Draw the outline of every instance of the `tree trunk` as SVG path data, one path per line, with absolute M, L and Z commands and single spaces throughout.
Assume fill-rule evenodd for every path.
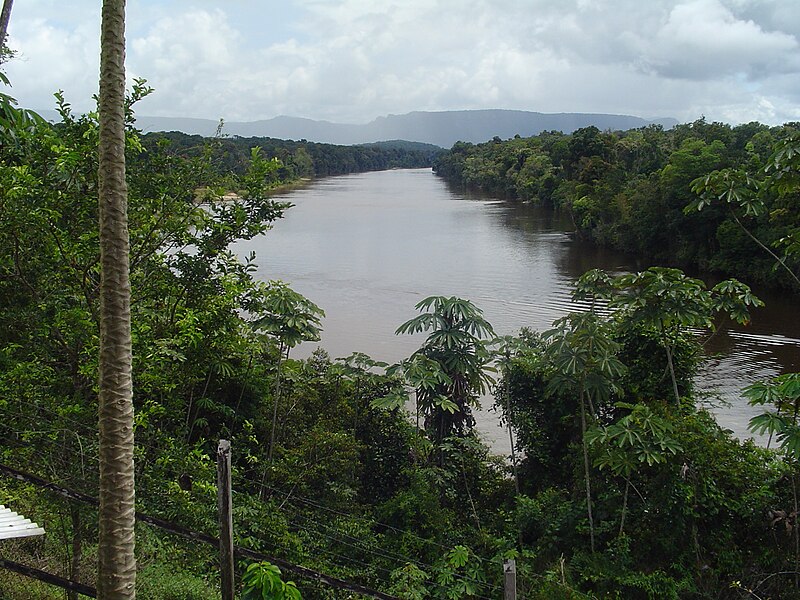
M 508 370 L 505 374 L 504 388 L 506 419 L 510 445 L 513 473 L 515 488 L 515 501 L 518 507 L 520 496 L 520 491 L 518 469 L 513 432 L 510 393 L 508 378 Z M 518 525 L 517 530 L 517 538 L 518 548 L 522 551 L 522 529 Z
M 785 260 L 776 255 L 771 249 L 764 244 L 748 230 L 740 220 L 731 207 L 729 205 L 729 211 L 732 216 L 741 229 L 761 248 L 764 250 L 786 270 L 796 283 L 800 284 L 800 279 L 796 273 L 788 266 L 786 264 Z
M 282 362 L 282 358 L 284 350 L 282 344 L 279 347 L 279 353 L 276 371 L 276 378 L 273 403 L 273 413 L 269 447 L 268 454 L 268 461 L 271 465 L 272 462 L 276 437 L 278 410 L 278 406 L 280 394 L 281 370 Z
M 512 462 L 513 474 L 515 486 L 515 494 L 518 500 L 520 493 L 518 472 L 518 468 L 513 433 L 510 394 L 509 385 L 506 374 L 506 379 L 504 388 L 504 392 L 506 404 L 506 416 Z
M 70 513 L 72 528 L 72 550 L 70 564 L 70 580 L 77 582 L 81 582 L 82 542 L 82 528 L 80 508 L 77 502 L 70 502 Z M 79 595 L 77 591 L 72 590 L 67 592 L 68 600 L 79 600 Z
M 800 529 L 798 526 L 798 512 L 799 508 L 798 504 L 797 483 L 797 478 L 792 475 L 792 488 L 794 507 L 794 512 L 791 525 L 793 527 L 795 551 L 795 588 L 800 587 Z
M 4 48 L 7 35 L 7 31 L 10 19 L 13 1 L 14 0 L 4 0 L 2 10 L 0 14 L 0 49 Z M 0 62 L 2 62 L 1 58 Z
M 125 88 L 125 0 L 103 0 L 102 11 L 99 103 L 99 207 L 101 274 L 100 302 L 99 409 L 99 436 L 100 476 L 98 563 L 98 598 L 105 600 L 127 600 L 135 598 L 136 564 L 134 554 L 135 495 L 133 460 L 133 407 L 132 403 L 129 253 L 127 217 L 127 189 L 125 179 L 125 131 L 124 110 Z
M 618 536 L 622 536 L 624 530 L 627 508 L 629 493 L 630 483 L 630 479 L 626 478 L 626 487 L 625 485 L 623 504 L 621 515 L 620 525 L 618 533 Z
M 672 358 L 672 354 L 668 343 L 665 347 L 667 358 L 670 375 L 677 407 L 680 408 L 681 403 L 680 398 L 674 366 Z
M 591 552 L 595 553 L 594 524 L 593 520 L 590 476 L 590 469 L 587 443 L 586 438 L 587 425 L 586 416 L 584 393 L 581 392 L 580 402 L 581 414 L 582 441 L 584 465 L 587 508 L 587 512 L 590 529 L 590 542 Z

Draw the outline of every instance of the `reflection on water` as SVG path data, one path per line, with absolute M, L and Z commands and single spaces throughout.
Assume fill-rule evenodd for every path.
M 524 326 L 543 331 L 557 318 L 578 307 L 569 299 L 573 283 L 586 269 L 601 268 L 615 273 L 645 268 L 630 257 L 581 243 L 572 237 L 570 221 L 545 210 L 506 201 L 468 195 L 452 189 L 427 169 L 386 171 L 329 178 L 280 196 L 296 205 L 267 235 L 240 245 L 240 252 L 256 250 L 260 278 L 284 280 L 326 310 L 322 345 L 334 358 L 359 351 L 392 363 L 416 350 L 424 336 L 394 336 L 395 327 L 415 315 L 414 304 L 428 295 L 453 295 L 469 298 L 482 309 L 499 334 L 513 334 Z M 709 357 L 700 380 L 703 390 L 717 391 L 730 406 L 717 409 L 720 423 L 745 436 L 747 420 L 755 412 L 743 401 L 738 391 L 748 383 L 800 367 L 800 322 L 795 321 L 793 302 L 776 294 L 761 295 L 769 306 L 755 313 L 752 326 L 721 330 L 708 344 Z M 484 412 L 478 416 L 480 428 L 499 452 L 508 452 L 508 440 L 498 427 L 496 414 Z M 315 346 L 298 349 L 298 355 L 309 354 Z

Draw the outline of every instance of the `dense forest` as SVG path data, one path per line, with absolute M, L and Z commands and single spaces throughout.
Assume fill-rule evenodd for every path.
M 311 142 L 305 140 L 295 141 L 264 138 L 226 137 L 222 133 L 212 141 L 197 135 L 188 135 L 180 132 L 150 133 L 142 136 L 142 145 L 149 150 L 159 144 L 165 144 L 172 151 L 187 157 L 209 154 L 218 175 L 232 174 L 241 175 L 246 171 L 253 148 L 259 148 L 263 155 L 279 159 L 279 165 L 273 176 L 273 182 L 290 181 L 300 178 L 318 177 L 397 168 L 418 168 L 431 166 L 433 158 L 444 150 L 432 145 L 398 140 L 348 146 L 344 146 Z
M 753 427 L 774 437 L 771 451 L 733 438 L 697 405 L 693 385 L 702 343 L 722 318 L 744 323 L 759 300 L 734 279 L 712 287 L 665 266 L 616 277 L 595 270 L 584 275 L 573 292 L 588 310 L 562 318 L 549 330 L 498 339 L 476 304 L 446 295 L 421 299 L 397 333 L 420 336 L 420 349 L 396 365 L 379 364 L 367 356 L 291 358 L 298 343 L 318 339 L 323 309 L 281 282 L 254 278 L 255 256 L 237 256 L 233 243 L 267 233 L 290 207 L 269 198 L 275 188 L 348 162 L 359 150 L 300 143 L 274 148 L 245 140 L 208 140 L 172 135 L 141 136 L 128 105 L 127 149 L 134 364 L 137 511 L 200 534 L 217 535 L 216 454 L 219 438 L 232 441 L 235 544 L 285 562 L 281 582 L 273 565 L 237 555 L 238 583 L 245 598 L 309 598 L 496 599 L 503 596 L 503 560 L 516 559 L 519 598 L 800 598 L 800 529 L 798 523 L 800 377 L 792 374 L 751 386 L 745 394 L 766 410 Z M 2 556 L 92 586 L 96 573 L 98 521 L 92 502 L 98 491 L 97 382 L 99 277 L 96 115 L 76 116 L 60 98 L 61 122 L 51 126 L 1 95 L 0 114 L 0 499 L 46 527 L 45 537 L 3 542 Z M 632 245 L 648 232 L 689 262 L 712 266 L 714 256 L 726 257 L 726 209 L 767 241 L 789 239 L 774 251 L 789 254 L 783 273 L 762 262 L 775 280 L 789 280 L 797 254 L 800 145 L 789 129 L 707 125 L 701 122 L 666 133 L 655 127 L 619 135 L 590 130 L 474 146 L 458 145 L 436 163 L 440 174 L 485 188 L 570 209 L 584 234 Z M 140 522 L 136 529 L 139 599 L 218 599 L 217 549 Z M 473 411 L 483 390 L 490 391 L 515 443 L 511 461 L 493 455 L 475 434 Z M 65 597 L 59 589 L 0 569 L 0 596 L 13 600 Z M 330 584 L 330 578 L 350 583 L 350 591 Z M 68 498 L 42 480 L 73 491 Z M 650 218 L 668 229 L 644 227 Z
M 578 234 L 597 243 L 623 250 L 656 264 L 736 276 L 753 283 L 800 289 L 800 284 L 776 263 L 787 245 L 798 241 L 789 234 L 800 226 L 800 206 L 797 194 L 783 194 L 780 187 L 769 183 L 782 175 L 768 163 L 777 142 L 797 135 L 797 122 L 774 128 L 756 123 L 733 126 L 699 120 L 666 130 L 656 125 L 623 132 L 602 131 L 590 126 L 568 135 L 550 131 L 531 138 L 497 139 L 481 144 L 458 143 L 435 160 L 435 171 L 453 183 L 520 200 L 552 206 L 571 215 Z M 699 201 L 698 196 L 714 197 L 725 202 Z M 800 263 L 789 257 L 790 267 L 796 271 Z

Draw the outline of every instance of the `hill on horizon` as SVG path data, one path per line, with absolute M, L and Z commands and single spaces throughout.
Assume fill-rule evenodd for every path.
M 626 130 L 656 124 L 669 128 L 679 123 L 676 119 L 668 118 L 648 119 L 627 115 L 580 113 L 543 113 L 517 110 L 485 109 L 435 112 L 417 111 L 405 114 L 379 117 L 366 124 L 343 124 L 297 117 L 279 116 L 271 119 L 249 122 L 225 122 L 223 133 L 241 137 L 266 137 L 289 140 L 302 140 L 341 145 L 352 145 L 394 140 L 402 140 L 430 144 L 449 149 L 457 141 L 480 143 L 498 137 L 505 139 L 518 135 L 528 137 L 551 130 L 569 133 L 584 127 L 595 126 L 602 130 Z M 161 131 L 178 131 L 189 134 L 214 136 L 219 122 L 209 119 L 137 116 L 137 126 L 146 132 Z M 47 116 L 54 111 L 43 111 Z
M 403 140 L 426 143 L 449 149 L 457 141 L 477 143 L 488 141 L 496 136 L 504 139 L 516 136 L 529 137 L 547 130 L 557 130 L 569 133 L 583 127 L 594 125 L 600 129 L 626 130 L 656 123 L 669 127 L 677 124 L 677 120 L 671 119 L 648 120 L 628 115 L 569 113 L 550 114 L 524 111 L 498 110 L 473 110 L 468 111 L 414 112 L 377 118 L 367 124 L 346 124 L 295 117 L 281 116 L 266 120 L 251 122 L 225 122 L 224 133 L 246 137 L 267 137 L 298 140 L 303 139 L 311 141 L 343 145 L 370 143 L 388 140 Z M 171 125 L 172 119 L 139 117 L 139 125 L 147 130 L 164 130 Z M 205 124 L 205 135 L 213 135 L 218 123 L 208 120 Z M 183 127 L 197 126 L 201 120 L 181 119 Z

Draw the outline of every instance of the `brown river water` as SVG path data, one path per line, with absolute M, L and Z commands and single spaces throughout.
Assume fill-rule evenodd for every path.
M 428 169 L 384 171 L 320 179 L 305 187 L 276 196 L 295 205 L 266 235 L 238 245 L 238 252 L 256 251 L 260 279 L 281 279 L 326 310 L 322 342 L 300 346 L 291 355 L 303 358 L 320 345 L 336 358 L 358 351 L 391 363 L 409 355 L 422 343 L 425 335 L 395 336 L 394 331 L 402 323 L 416 315 L 414 304 L 428 295 L 453 295 L 469 299 L 480 307 L 499 335 L 516 333 L 522 326 L 542 331 L 567 312 L 582 308 L 570 300 L 573 283 L 584 271 L 598 267 L 616 274 L 648 267 L 630 256 L 597 248 L 574 239 L 570 222 L 545 209 L 455 191 Z M 800 328 L 796 297 L 755 289 L 768 306 L 755 312 L 748 327 L 722 327 L 707 346 L 707 357 L 697 385 L 710 394 L 709 402 L 720 423 L 741 437 L 750 437 L 746 423 L 759 409 L 748 406 L 739 391 L 750 383 L 800 368 Z M 491 408 L 492 398 L 484 398 L 484 409 L 477 416 L 479 430 L 499 454 L 509 453 L 508 438 Z

